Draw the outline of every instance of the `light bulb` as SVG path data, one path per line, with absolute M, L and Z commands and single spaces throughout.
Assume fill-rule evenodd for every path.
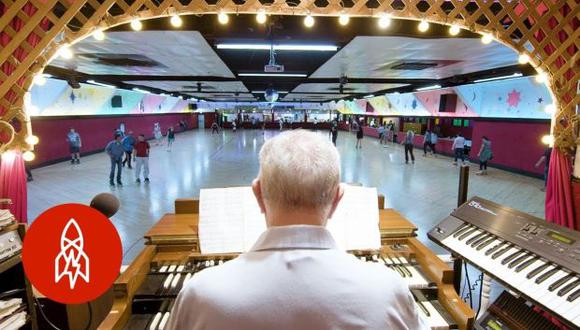
M 391 18 L 390 15 L 386 14 L 382 14 L 378 21 L 378 26 L 382 29 L 384 29 L 390 26 L 391 22 Z
M 175 14 L 173 15 L 172 15 L 170 19 L 170 23 L 172 26 L 177 28 L 182 26 L 183 22 L 180 16 Z
M 45 85 L 46 81 L 46 78 L 43 73 L 39 73 L 35 75 L 33 79 L 33 83 L 39 86 L 41 86 Z
M 31 136 L 26 137 L 25 142 L 30 145 L 35 145 L 39 143 L 39 139 L 38 137 L 34 135 L 29 135 Z
M 9 150 L 1 154 L 2 161 L 6 162 L 10 162 L 14 161 L 14 160 L 16 156 L 16 152 L 13 151 L 13 150 Z
M 339 24 L 343 26 L 347 25 L 349 23 L 350 19 L 348 15 L 346 14 L 341 14 L 339 17 Z
M 549 104 L 545 107 L 544 111 L 549 114 L 551 115 L 555 113 L 556 111 L 556 106 L 553 104 Z
M 256 15 L 256 19 L 259 24 L 264 24 L 267 20 L 267 18 L 265 10 L 261 9 L 261 11 L 260 9 Z
M 64 59 L 70 59 L 75 55 L 68 44 L 65 44 L 60 47 L 58 52 L 60 56 Z
M 304 25 L 309 28 L 313 27 L 315 23 L 315 22 L 314 18 L 310 15 L 307 15 L 304 20 Z
M 220 24 L 224 25 L 228 23 L 229 21 L 229 17 L 226 13 L 220 12 L 218 15 L 218 20 Z
M 24 161 L 25 161 L 29 162 L 35 159 L 35 154 L 31 151 L 25 151 L 22 155 Z
M 527 54 L 521 54 L 518 58 L 518 63 L 523 64 L 527 64 L 529 62 L 530 58 Z
M 542 71 L 539 71 L 537 75 L 535 77 L 535 81 L 538 83 L 543 83 L 547 81 L 547 77 L 548 78 L 546 73 Z
M 457 35 L 459 34 L 461 29 L 460 28 L 459 26 L 454 24 L 455 25 L 451 25 L 449 29 L 449 34 L 453 36 Z
M 95 40 L 100 41 L 104 40 L 105 38 L 105 34 L 102 29 L 98 29 L 94 31 L 92 35 Z
M 554 141 L 554 137 L 551 135 L 544 135 L 541 139 L 541 141 L 543 144 L 551 146 L 552 145 Z
M 133 19 L 130 23 L 131 28 L 135 31 L 139 31 L 141 30 L 143 26 L 140 20 L 138 19 Z
M 493 40 L 494 39 L 492 35 L 488 33 L 483 33 L 481 37 L 481 42 L 484 44 L 490 44 Z
M 421 32 L 426 32 L 429 28 L 429 23 L 427 21 L 423 20 L 419 23 L 418 28 L 418 30 Z

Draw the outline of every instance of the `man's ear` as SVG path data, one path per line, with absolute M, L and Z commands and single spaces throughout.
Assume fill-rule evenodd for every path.
M 252 189 L 257 201 L 261 211 L 264 215 L 266 212 L 266 210 L 261 190 L 261 183 L 259 179 L 260 178 L 257 178 L 253 180 L 252 185 Z
M 336 209 L 344 194 L 344 188 L 342 184 L 339 184 L 336 194 L 332 203 L 332 204 L 328 217 L 328 219 L 330 219 L 336 210 Z

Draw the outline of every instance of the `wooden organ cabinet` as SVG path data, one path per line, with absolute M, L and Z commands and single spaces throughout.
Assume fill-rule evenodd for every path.
M 198 233 L 199 201 L 192 199 L 180 199 L 175 201 L 175 214 L 165 214 L 145 235 L 145 247 L 132 263 L 119 277 L 113 286 L 114 302 L 110 312 L 100 325 L 98 329 L 163 329 L 169 317 L 173 302 L 184 283 L 197 271 L 220 264 L 236 257 L 237 254 L 200 254 L 199 249 Z M 471 329 L 474 319 L 474 313 L 461 299 L 453 289 L 453 273 L 450 267 L 441 260 L 414 237 L 417 228 L 393 209 L 379 209 L 380 218 L 381 250 L 348 251 L 363 261 L 382 263 L 399 273 L 408 283 L 420 311 L 428 320 L 433 329 Z M 379 195 L 379 208 L 384 205 L 384 197 Z

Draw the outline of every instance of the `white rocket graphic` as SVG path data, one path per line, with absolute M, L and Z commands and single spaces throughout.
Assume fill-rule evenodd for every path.
M 80 228 L 75 220 L 71 218 L 63 230 L 60 243 L 61 249 L 55 260 L 55 283 L 58 283 L 63 277 L 68 276 L 69 285 L 71 290 L 74 289 L 77 280 L 80 276 L 86 283 L 89 283 L 89 259 L 83 250 L 84 239 Z

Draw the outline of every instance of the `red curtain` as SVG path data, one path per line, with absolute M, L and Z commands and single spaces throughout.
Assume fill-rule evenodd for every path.
M 553 148 L 549 166 L 548 179 L 546 192 L 545 215 L 547 221 L 555 223 L 559 225 L 574 229 L 575 227 L 575 222 L 573 204 L 573 196 L 571 186 L 571 178 L 572 168 L 570 160 L 565 154 L 556 148 Z
M 26 178 L 22 156 L 20 152 L 2 157 L 0 164 L 0 198 L 9 198 L 13 201 L 11 205 L 2 205 L 1 207 L 10 209 L 16 219 L 22 222 L 27 222 L 27 203 Z M 10 25 L 15 32 L 19 32 L 26 23 L 17 16 L 12 19 Z M 13 54 L 16 59 L 20 61 L 24 60 L 28 54 L 23 47 L 19 46 L 15 50 Z M 8 76 L 17 68 L 6 61 L 0 65 L 0 69 Z M 34 47 L 42 38 L 33 32 L 27 36 L 27 43 Z M 21 9 L 27 16 L 31 16 L 38 10 L 33 4 L 28 3 Z M 0 48 L 4 47 L 11 41 L 11 37 L 6 33 L 0 30 Z M 44 18 L 40 23 L 40 27 L 45 31 L 49 29 L 50 23 L 48 19 Z M 3 97 L 12 103 L 16 101 L 14 92 L 10 91 Z M 9 9 L 7 5 L 0 3 L 0 17 Z M 17 84 L 22 86 L 26 77 L 22 77 L 18 80 Z M 9 109 L 0 109 L 0 113 L 3 114 Z
M 3 155 L 1 159 L 0 172 L 0 198 L 9 198 L 12 200 L 12 204 L 6 204 L 2 205 L 2 208 L 9 209 L 18 221 L 25 223 L 27 222 L 27 201 L 26 176 L 22 154 L 18 152 L 10 152 Z

